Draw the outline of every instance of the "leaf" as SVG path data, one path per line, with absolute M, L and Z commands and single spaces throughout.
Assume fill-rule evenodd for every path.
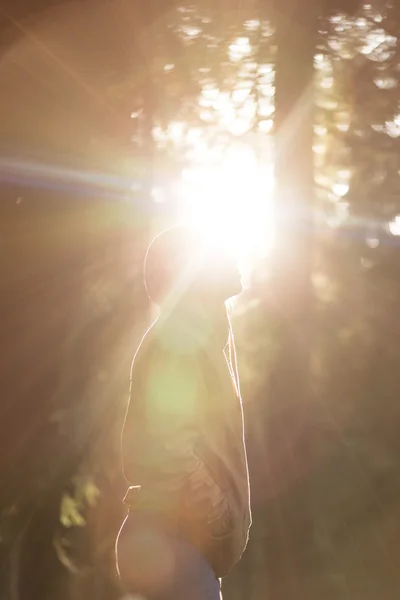
M 89 479 L 84 485 L 82 492 L 85 499 L 89 507 L 94 507 L 97 503 L 98 498 L 101 496 L 101 492 L 92 479 Z
M 64 494 L 61 504 L 60 515 L 60 520 L 62 525 L 67 528 L 72 527 L 82 527 L 87 523 L 83 517 L 80 512 L 81 504 L 78 502 L 68 494 Z

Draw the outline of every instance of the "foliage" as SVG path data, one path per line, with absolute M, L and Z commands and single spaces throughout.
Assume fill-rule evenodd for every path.
M 113 118 L 96 118 L 82 136 L 82 153 L 95 172 L 106 171 L 109 199 L 99 195 L 105 180 L 100 177 L 83 211 L 81 198 L 71 193 L 72 170 L 60 179 L 68 186 L 44 191 L 19 182 L 1 186 L 3 221 L 9 229 L 5 238 L 13 263 L 5 270 L 3 339 L 11 339 L 4 363 L 11 365 L 4 379 L 4 457 L 0 550 L 5 570 L 1 580 L 4 598 L 11 597 L 12 577 L 21 580 L 21 597 L 87 597 L 101 581 L 95 597 L 119 597 L 112 564 L 115 534 L 124 512 L 120 499 L 125 485 L 119 473 L 119 433 L 126 403 L 129 365 L 147 307 L 140 285 L 142 251 L 157 208 L 146 199 L 148 211 L 143 211 L 142 187 L 132 195 L 133 179 L 147 182 L 149 155 L 153 162 L 153 182 L 166 188 L 191 158 L 190 129 L 200 129 L 210 142 L 227 144 L 233 137 L 273 132 L 276 41 L 273 13 L 265 6 L 199 2 L 171 7 L 165 3 L 148 4 L 132 45 L 140 58 L 99 78 L 102 97 L 113 110 Z M 317 220 L 311 276 L 314 298 L 310 403 L 292 415 L 293 401 L 274 403 L 276 357 L 281 359 L 281 377 L 293 357 L 284 343 L 285 306 L 275 306 L 267 266 L 259 267 L 250 290 L 243 298 L 234 318 L 247 412 L 256 538 L 248 552 L 255 564 L 243 563 L 227 586 L 229 597 L 239 599 L 240 577 L 254 598 L 273 590 L 275 598 L 291 596 L 290 585 L 296 585 L 299 597 L 354 594 L 366 598 L 395 598 L 400 584 L 391 556 L 395 556 L 399 481 L 397 312 L 398 272 L 396 218 L 399 214 L 399 78 L 398 7 L 385 2 L 364 6 L 333 2 L 320 18 L 315 62 L 316 110 L 314 133 Z M 50 587 L 32 590 L 49 566 L 54 566 Z M 21 19 L 33 14 L 26 3 L 5 8 Z M 233 131 L 223 117 L 228 108 L 237 117 Z M 145 66 L 138 50 L 151 47 Z M 164 212 L 173 211 L 171 195 L 167 195 Z M 275 432 L 266 426 L 278 420 L 281 425 Z M 28 344 L 24 331 L 33 333 Z

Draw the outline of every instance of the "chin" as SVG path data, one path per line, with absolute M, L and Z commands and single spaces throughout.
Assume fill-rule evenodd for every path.
M 225 300 L 227 300 L 233 297 L 237 296 L 243 291 L 243 287 L 241 282 L 240 279 L 236 281 L 231 283 L 230 285 L 226 287 L 225 292 Z

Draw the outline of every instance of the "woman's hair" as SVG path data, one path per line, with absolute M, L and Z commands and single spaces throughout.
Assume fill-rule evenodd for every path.
M 146 254 L 144 266 L 144 280 L 147 293 L 150 299 L 160 306 L 167 301 L 178 302 L 191 288 L 198 278 L 202 266 L 202 259 L 205 249 L 204 239 L 195 228 L 187 226 L 177 226 L 161 233 L 155 237 L 149 246 Z
M 239 374 L 237 362 L 237 358 L 235 341 L 232 326 L 231 321 L 227 313 L 227 317 L 229 325 L 229 336 L 228 340 L 229 356 L 229 360 L 231 365 L 235 386 L 236 386 L 238 395 L 240 396 L 240 387 Z

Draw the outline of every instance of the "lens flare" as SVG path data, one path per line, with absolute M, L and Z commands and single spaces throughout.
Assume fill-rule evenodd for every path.
M 211 243 L 220 245 L 230 252 L 234 252 L 240 261 L 249 261 L 264 257 L 272 247 L 274 240 L 274 222 L 273 199 L 274 179 L 272 165 L 258 160 L 254 148 L 248 144 L 234 143 L 227 148 L 220 161 L 207 160 L 184 171 L 180 188 L 183 220 L 195 225 L 205 231 Z M 202 153 L 207 157 L 207 151 Z M 213 154 L 210 148 L 209 155 Z

